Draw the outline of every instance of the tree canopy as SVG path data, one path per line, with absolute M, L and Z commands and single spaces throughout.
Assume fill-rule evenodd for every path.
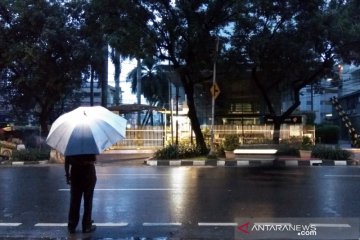
M 12 103 L 25 109 L 36 109 L 44 131 L 46 131 L 47 118 L 59 100 L 79 86 L 84 79 L 98 78 L 103 87 L 107 86 L 107 71 L 108 45 L 113 50 L 115 63 L 119 56 L 169 62 L 174 72 L 178 74 L 187 97 L 188 113 L 198 146 L 205 152 L 207 148 L 199 124 L 194 98 L 196 86 L 211 83 L 215 59 L 227 69 L 219 74 L 237 81 L 239 72 L 230 69 L 239 69 L 252 72 L 251 79 L 258 88 L 267 107 L 264 113 L 273 116 L 275 120 L 275 129 L 279 129 L 281 122 L 300 105 L 299 92 L 305 85 L 313 83 L 331 72 L 335 62 L 360 63 L 360 47 L 359 3 L 355 0 L 276 0 L 272 1 L 252 0 L 207 0 L 191 1 L 135 0 L 121 1 L 107 0 L 77 1 L 55 0 L 3 0 L 0 4 L 0 66 L 2 93 Z M 147 73 L 143 77 L 150 83 L 159 80 L 153 70 L 158 65 L 149 63 Z M 147 88 L 146 96 L 154 101 L 159 101 L 167 96 L 161 96 L 157 89 Z M 216 38 L 220 38 L 220 50 L 215 52 Z M 291 104 L 284 106 L 282 101 L 286 98 L 292 100 Z M 278 135 L 274 134 L 274 140 L 278 141 Z
M 84 76 L 84 67 L 87 57 L 86 46 L 78 31 L 79 26 L 72 15 L 72 9 L 65 4 L 66 1 L 26 0 L 5 0 L 0 3 L 0 55 L 0 62 L 1 80 L 4 87 L 1 91 L 10 104 L 14 106 L 14 110 L 18 111 L 22 110 L 19 115 L 27 113 L 34 109 L 39 119 L 43 132 L 47 133 L 47 120 L 56 103 L 73 90 L 79 87 Z
M 345 6 L 343 1 L 324 1 L 318 0 L 308 1 L 288 0 L 286 1 L 250 1 L 247 12 L 244 17 L 236 21 L 235 29 L 232 38 L 232 54 L 240 62 L 247 65 L 252 72 L 252 79 L 258 87 L 267 106 L 267 111 L 263 114 L 270 114 L 274 119 L 275 128 L 274 137 L 274 142 L 279 142 L 280 125 L 300 104 L 300 90 L 307 85 L 316 82 L 331 72 L 335 62 L 339 60 L 344 52 L 338 51 L 346 45 L 339 38 L 339 31 L 337 27 L 341 23 L 340 16 Z M 283 105 L 285 99 L 292 103 Z

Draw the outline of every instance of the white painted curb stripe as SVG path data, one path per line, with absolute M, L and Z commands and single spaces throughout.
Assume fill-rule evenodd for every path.
M 0 223 L 0 227 L 16 227 L 21 225 L 23 223 Z
M 19 161 L 16 161 L 12 162 L 12 165 L 24 165 L 24 162 Z
M 183 224 L 181 223 L 176 223 L 178 222 L 172 223 L 150 223 L 148 222 L 146 223 L 147 222 L 143 223 L 143 226 L 147 226 L 151 227 L 156 226 L 180 226 Z
M 201 160 L 196 160 L 198 161 L 193 161 L 193 166 L 205 166 L 205 161 Z
M 250 165 L 250 161 L 246 160 L 238 160 L 237 163 L 238 166 L 249 166 Z
M 286 162 L 285 160 L 285 165 L 288 166 L 298 166 L 298 161 L 296 160 L 287 160 Z
M 347 162 L 345 161 L 339 161 L 335 160 L 334 163 L 335 166 L 347 166 Z
M 181 160 L 171 160 L 173 161 L 169 161 L 169 166 L 181 166 Z
M 224 161 L 220 160 L 222 161 L 217 161 L 217 166 L 225 166 L 225 161 Z
M 199 221 L 198 226 L 232 226 L 230 227 L 238 226 L 238 223 L 219 223 L 221 222 L 215 223 L 200 222 Z
M 148 165 L 153 166 L 157 166 L 157 161 L 155 160 L 148 160 L 147 163 Z
M 322 160 L 310 160 L 310 165 L 311 165 L 315 164 L 313 163 L 322 164 Z

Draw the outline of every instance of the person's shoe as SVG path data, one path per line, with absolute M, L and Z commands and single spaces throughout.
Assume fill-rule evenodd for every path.
M 69 235 L 70 234 L 74 234 L 76 231 L 76 229 L 74 228 L 68 228 Z
M 91 224 L 87 227 L 83 227 L 83 231 L 81 232 L 86 233 L 90 233 L 95 231 L 96 229 L 96 225 L 93 225 L 93 221 L 94 223 L 93 219 L 90 223 Z

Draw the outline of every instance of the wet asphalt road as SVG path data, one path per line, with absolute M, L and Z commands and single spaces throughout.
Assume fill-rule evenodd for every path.
M 328 217 L 360 217 L 360 167 L 299 167 L 295 168 L 237 167 L 158 167 L 110 165 L 97 165 L 98 180 L 94 197 L 93 218 L 98 226 L 93 234 L 82 234 L 78 225 L 78 234 L 68 235 L 66 226 L 69 197 L 69 188 L 65 182 L 63 166 L 59 165 L 13 167 L 0 167 L 0 238 L 39 238 L 48 239 L 55 238 L 84 239 L 233 239 L 235 227 L 226 225 L 234 222 L 237 217 L 289 217 L 293 218 Z

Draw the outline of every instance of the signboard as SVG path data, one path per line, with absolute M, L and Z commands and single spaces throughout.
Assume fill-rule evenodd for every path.
M 211 86 L 210 91 L 213 97 L 216 99 L 219 94 L 220 94 L 220 90 L 216 82 Z
M 289 116 L 288 118 L 284 119 L 285 120 L 281 123 L 292 124 L 301 124 L 302 122 L 302 116 L 300 115 L 296 115 L 298 116 Z M 274 117 L 270 116 L 264 116 L 264 122 L 270 124 L 274 123 Z

